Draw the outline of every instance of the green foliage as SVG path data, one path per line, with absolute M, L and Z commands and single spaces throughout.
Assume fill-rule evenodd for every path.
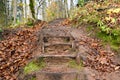
M 80 7 L 84 6 L 85 2 L 89 1 L 87 0 L 78 0 L 78 5 L 82 6 Z
M 29 80 L 36 80 L 36 77 L 31 77 L 33 78 Z
M 83 6 L 84 6 L 84 0 L 78 0 L 78 5 Z
M 25 74 L 26 73 L 29 73 L 33 71 L 39 70 L 39 68 L 37 64 L 33 62 L 30 62 L 24 69 Z
M 31 72 L 39 70 L 43 68 L 44 66 L 45 68 L 45 64 L 42 58 L 39 58 L 39 59 L 31 62 L 27 65 L 25 66 L 24 71 L 25 74 L 31 73 Z
M 1 33 L 3 31 L 1 27 L 0 30 Z
M 30 18 L 28 18 L 27 23 L 26 22 L 27 26 L 33 26 L 34 22 L 34 20 Z
M 111 47 L 117 50 L 119 48 L 120 44 L 120 37 L 119 39 L 120 33 L 120 8 L 116 7 L 110 7 L 110 3 L 112 6 L 112 4 L 118 6 L 119 3 L 120 5 L 120 2 L 116 2 L 115 0 L 108 1 L 110 0 L 108 0 L 101 2 L 91 1 L 87 3 L 87 4 L 82 7 L 75 8 L 75 9 L 71 11 L 70 18 L 71 20 L 76 22 L 76 25 L 86 24 L 92 26 L 93 26 L 94 30 L 95 28 L 97 32 L 97 36 L 103 40 L 105 42 L 110 43 Z M 81 1 L 83 0 L 79 0 Z
M 2 40 L 2 33 L 3 31 L 0 27 L 0 40 Z
M 1 0 L 0 3 L 0 28 L 3 28 L 7 25 L 6 21 L 7 22 L 6 16 L 8 16 L 4 13 L 6 13 L 6 1 L 5 0 Z
M 77 64 L 75 60 L 71 60 L 69 63 L 69 67 L 71 68 L 75 68 L 80 70 L 83 66 L 82 62 L 82 60 L 80 64 Z
M 101 18 L 101 16 L 99 12 L 97 11 L 96 10 L 97 7 L 100 7 L 96 4 L 98 3 L 89 2 L 89 3 L 82 7 L 79 7 L 72 10 L 70 14 L 70 18 L 71 20 L 75 20 L 78 21 L 78 24 L 96 24 Z
M 59 11 L 60 9 L 59 5 L 59 6 L 57 1 L 52 1 L 49 6 L 46 8 L 46 14 L 45 15 L 47 17 L 47 21 L 51 21 L 59 17 L 60 19 L 62 13 L 64 13 L 62 11 Z M 62 2 L 61 6 L 64 6 Z M 59 12 L 59 13 L 58 13 Z
M 111 32 L 110 33 L 111 29 L 108 27 L 106 27 L 108 26 L 101 21 L 99 21 L 98 20 L 97 25 L 103 33 L 104 31 L 106 35 L 107 34 L 110 34 Z

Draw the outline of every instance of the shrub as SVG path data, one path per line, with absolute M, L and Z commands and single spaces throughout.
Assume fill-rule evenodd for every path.
M 106 1 L 100 2 L 94 1 L 90 1 L 85 5 L 82 7 L 75 8 L 75 9 L 71 11 L 70 17 L 71 21 L 75 21 L 76 26 L 77 25 L 86 24 L 91 26 L 92 25 L 95 29 L 99 29 L 97 30 L 99 35 L 99 36 L 102 40 L 106 42 L 110 42 L 111 45 L 120 46 L 120 37 L 119 39 L 120 33 L 120 7 L 119 9 L 120 5 L 120 2 L 119 2 L 115 0 L 110 0 L 112 1 L 107 0 Z M 101 36 L 102 34 L 102 38 Z

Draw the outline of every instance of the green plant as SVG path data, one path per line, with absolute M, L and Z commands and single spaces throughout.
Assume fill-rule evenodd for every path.
M 0 32 L 3 32 L 2 28 L 0 28 Z
M 36 80 L 36 77 L 33 77 L 29 80 Z
M 109 44 L 113 50 L 118 52 L 120 44 L 120 37 L 117 35 L 115 36 L 111 34 L 112 35 L 106 34 L 106 32 L 101 32 L 101 31 L 97 33 L 97 37 L 101 39 L 103 42 L 105 46 L 108 42 Z
M 0 40 L 2 40 L 2 33 L 3 31 L 0 27 Z
M 80 7 L 84 6 L 84 4 L 88 1 L 90 0 L 78 0 L 78 5 L 82 6 Z
M 24 71 L 25 74 L 31 73 L 31 72 L 39 70 L 45 67 L 45 64 L 42 58 L 39 58 L 39 59 L 31 62 L 27 65 L 25 66 Z
M 82 60 L 80 64 L 77 64 L 75 60 L 71 60 L 70 62 L 69 60 L 69 67 L 72 68 L 81 69 L 83 67 Z
M 119 7 L 115 8 L 117 7 L 110 7 L 109 3 L 110 4 L 112 5 L 112 4 L 117 6 L 118 2 L 120 4 L 120 2 L 114 1 L 116 0 L 110 0 L 112 1 L 107 0 L 102 2 L 95 1 L 91 1 L 85 5 L 81 7 L 75 8 L 75 9 L 71 11 L 70 18 L 73 23 L 74 20 L 75 24 L 76 25 L 80 25 L 84 24 L 92 26 L 93 28 L 91 28 L 93 30 L 94 27 L 94 31 L 96 31 L 97 37 L 98 37 L 103 40 L 104 43 L 109 43 L 111 47 L 115 50 L 119 49 L 120 45 L 120 37 L 119 39 L 120 33 L 120 9 Z M 82 1 L 84 0 L 79 0 L 79 2 Z M 88 29 L 90 30 L 90 28 Z
M 81 6 L 84 6 L 84 2 L 85 4 L 84 0 L 78 0 L 78 4 Z
M 101 31 L 107 33 L 105 34 L 110 34 L 111 32 L 111 28 L 109 28 L 105 23 L 104 25 L 103 21 L 99 20 L 97 23 L 98 28 L 99 27 Z
M 33 26 L 34 22 L 34 20 L 30 18 L 28 18 L 27 23 L 26 22 L 27 26 Z

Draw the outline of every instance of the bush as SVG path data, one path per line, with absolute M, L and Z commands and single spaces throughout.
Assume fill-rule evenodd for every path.
M 91 26 L 91 25 L 96 29 L 97 29 L 99 36 L 102 40 L 106 42 L 110 42 L 111 45 L 120 46 L 120 37 L 119 39 L 120 33 L 120 7 L 119 9 L 120 5 L 120 2 L 119 2 L 115 0 L 110 0 L 112 1 L 107 0 L 106 1 L 100 2 L 93 1 L 89 1 L 87 4 L 82 7 L 75 8 L 75 9 L 71 11 L 70 17 L 71 21 L 75 21 L 76 26 L 77 25 L 86 24 Z M 102 34 L 102 38 L 101 36 Z

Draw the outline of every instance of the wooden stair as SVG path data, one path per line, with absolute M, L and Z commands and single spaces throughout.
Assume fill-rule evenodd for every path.
M 32 74 L 28 74 L 36 77 L 36 80 L 79 80 L 77 79 L 78 71 L 79 70 L 72 68 L 67 67 L 69 66 L 63 65 L 62 67 L 63 62 L 59 64 L 57 62 L 61 62 L 61 58 L 62 60 L 67 59 L 68 59 L 69 62 L 72 58 L 72 60 L 76 60 L 76 61 L 79 65 L 80 61 L 80 55 L 76 52 L 78 51 L 75 41 L 74 43 L 74 39 L 67 30 L 66 32 L 64 28 L 64 31 L 61 27 L 61 29 L 50 28 L 52 29 L 42 29 L 40 36 L 40 41 L 41 39 L 40 43 L 42 51 L 42 53 L 38 56 L 36 57 L 39 58 L 43 58 L 48 59 L 48 61 L 52 63 L 48 64 L 46 61 L 47 66 L 41 70 L 39 71 L 33 72 Z M 45 51 L 46 50 L 46 46 L 47 47 L 51 48 L 51 46 L 62 46 L 61 50 L 60 48 L 61 51 L 63 47 L 64 49 L 64 45 L 65 47 L 66 45 L 70 47 L 73 51 L 70 50 L 68 53 L 62 54 L 65 52 L 63 51 L 63 53 L 51 54 L 50 53 Z M 59 59 L 57 61 L 54 65 L 54 62 L 49 61 L 49 58 L 55 59 L 55 58 Z M 68 39 L 68 41 L 67 42 L 63 42 L 65 41 L 61 39 Z M 56 40 L 54 43 L 54 39 Z M 51 41 L 48 40 L 51 39 Z

